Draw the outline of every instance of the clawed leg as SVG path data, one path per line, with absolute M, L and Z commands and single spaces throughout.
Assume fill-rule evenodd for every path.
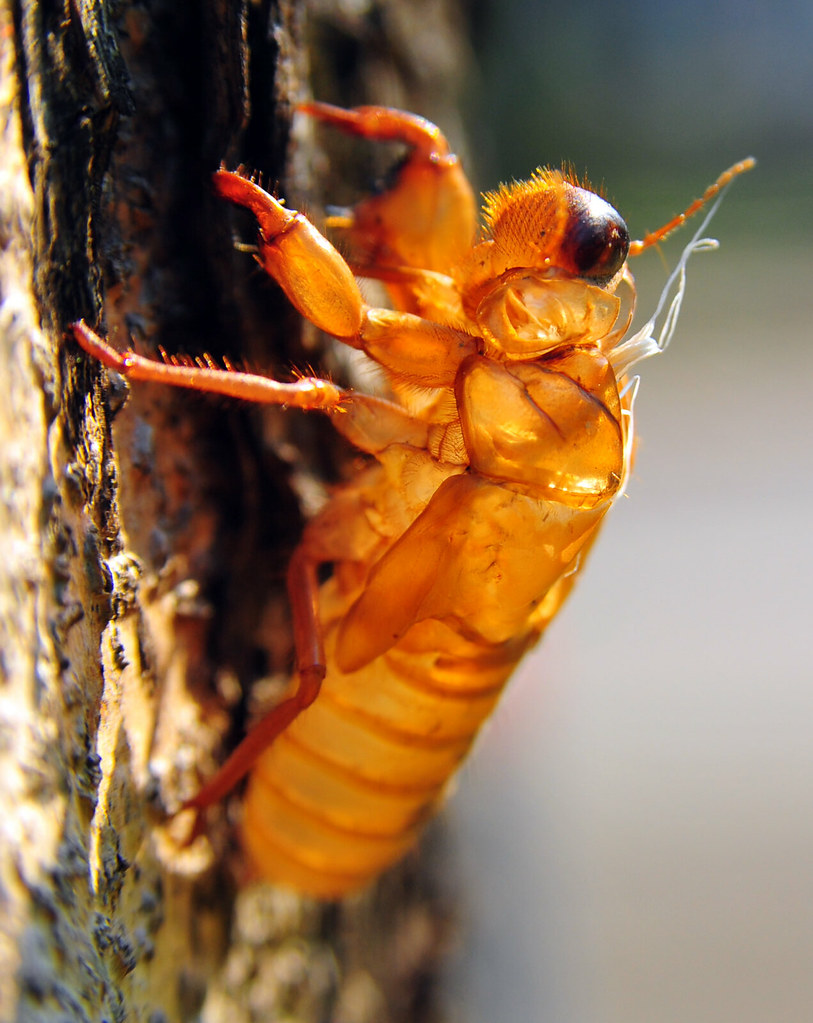
M 249 210 L 257 220 L 258 230 L 257 260 L 266 272 L 276 280 L 297 310 L 319 328 L 351 345 L 361 325 L 362 301 L 359 289 L 352 271 L 340 254 L 303 214 L 290 210 L 256 183 L 242 174 L 221 169 L 212 176 L 215 190 L 224 198 Z
M 73 335 L 81 348 L 109 368 L 132 380 L 150 381 L 198 390 L 265 404 L 282 405 L 309 410 L 333 411 L 347 396 L 347 392 L 329 381 L 314 377 L 304 377 L 289 383 L 284 383 L 259 375 L 239 372 L 229 368 L 220 369 L 213 364 L 188 364 L 178 361 L 160 361 L 142 356 L 130 351 L 120 353 L 94 333 L 83 321 L 72 324 Z

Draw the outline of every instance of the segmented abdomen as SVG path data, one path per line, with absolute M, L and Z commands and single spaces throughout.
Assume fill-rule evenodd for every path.
M 263 875 L 321 897 L 336 897 L 363 885 L 408 851 L 486 717 L 490 714 L 521 652 L 509 644 L 487 650 L 463 639 L 442 623 L 430 621 L 416 624 L 395 647 L 359 671 L 344 675 L 335 668 L 332 655 L 335 627 L 327 634 L 328 670 L 319 699 L 292 724 L 261 757 L 253 771 L 246 796 L 244 832 L 246 847 Z

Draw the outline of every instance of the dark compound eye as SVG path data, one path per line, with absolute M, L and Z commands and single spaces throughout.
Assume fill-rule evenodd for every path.
M 630 240 L 627 228 L 619 213 L 607 202 L 594 193 L 575 186 L 570 188 L 568 198 L 569 218 L 560 249 L 566 269 L 578 276 L 598 279 L 611 277 L 621 269 L 628 254 Z

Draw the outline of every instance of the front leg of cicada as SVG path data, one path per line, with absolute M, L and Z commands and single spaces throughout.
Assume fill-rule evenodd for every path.
M 289 210 L 255 183 L 239 174 L 220 170 L 214 176 L 214 187 L 221 196 L 248 209 L 256 218 L 259 232 L 257 258 L 262 266 L 280 285 L 296 309 L 318 327 L 357 348 L 364 317 L 362 298 L 352 272 L 339 253 L 301 213 Z M 107 366 L 133 380 L 151 381 L 216 393 L 255 402 L 290 406 L 310 410 L 333 411 L 346 399 L 346 392 L 329 381 L 314 377 L 303 377 L 291 383 L 282 383 L 259 375 L 236 372 L 228 365 L 221 370 L 209 359 L 186 360 L 164 356 L 163 362 L 138 355 L 131 351 L 120 353 L 81 322 L 72 325 L 73 336 L 83 349 Z
M 347 217 L 333 218 L 330 223 L 345 233 L 356 256 L 361 275 L 387 277 L 387 272 L 409 268 L 446 273 L 468 252 L 476 233 L 477 209 L 474 194 L 457 157 L 450 149 L 448 142 L 437 126 L 417 115 L 385 107 L 369 106 L 348 110 L 317 102 L 302 105 L 302 111 L 342 130 L 375 141 L 401 142 L 411 149 L 399 167 L 393 184 L 384 191 L 360 202 Z
M 351 269 L 339 253 L 303 214 L 288 209 L 254 182 L 237 173 L 220 171 L 214 177 L 215 186 L 220 195 L 250 211 L 256 217 L 259 233 L 257 258 L 261 265 L 281 286 L 294 306 L 316 326 L 351 346 L 360 348 L 387 370 L 393 380 L 401 379 L 423 387 L 448 387 L 452 385 L 460 363 L 477 348 L 476 340 L 466 333 L 406 311 L 371 308 L 364 304 Z M 358 397 L 354 395 L 352 401 L 343 398 L 343 411 L 365 416 Z M 366 450 L 376 450 L 374 440 L 370 448 L 362 438 L 359 446 Z
M 338 252 L 303 214 L 288 209 L 253 181 L 238 173 L 220 170 L 213 177 L 214 188 L 220 196 L 250 211 L 257 221 L 259 235 L 257 259 L 264 270 L 276 280 L 297 310 L 319 328 L 352 345 L 362 325 L 362 298 L 352 271 Z

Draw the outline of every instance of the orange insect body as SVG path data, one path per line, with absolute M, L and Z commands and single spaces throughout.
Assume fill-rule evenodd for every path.
M 312 103 L 306 111 L 345 130 L 376 140 L 400 140 L 412 147 L 393 187 L 332 221 L 352 254 L 350 266 L 312 224 L 239 174 L 221 171 L 214 176 L 218 193 L 253 212 L 259 226 L 258 259 L 304 316 L 345 343 L 363 350 L 386 372 L 394 400 L 375 399 L 311 377 L 286 384 L 251 375 L 118 354 L 81 323 L 73 331 L 85 350 L 132 378 L 152 380 L 331 413 L 335 427 L 373 459 L 310 523 L 289 571 L 300 687 L 250 735 L 192 805 L 210 804 L 252 767 L 245 805 L 244 840 L 258 868 L 272 879 L 323 897 L 334 897 L 363 885 L 410 848 L 520 658 L 537 640 L 568 594 L 603 517 L 626 483 L 632 444 L 630 364 L 658 349 L 649 325 L 625 341 L 635 293 L 626 261 L 631 244 L 622 218 L 603 199 L 553 170 L 485 196 L 485 229 L 477 241 L 476 206 L 470 186 L 438 128 L 415 116 L 375 106 L 349 111 Z M 362 299 L 355 276 L 384 281 L 393 309 L 370 308 Z M 330 581 L 317 588 L 316 567 L 328 561 L 335 567 Z M 679 218 L 634 246 L 647 248 L 683 220 Z M 690 252 L 708 243 L 695 239 L 681 259 L 680 273 Z

